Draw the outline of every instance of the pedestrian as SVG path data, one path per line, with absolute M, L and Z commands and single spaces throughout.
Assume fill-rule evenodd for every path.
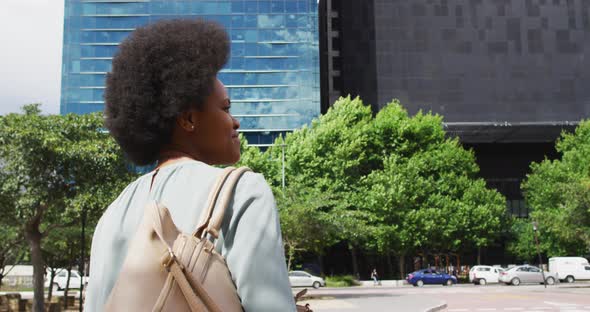
M 374 286 L 379 285 L 380 285 L 380 281 L 378 279 L 378 274 L 376 270 L 376 268 L 374 268 L 371 274 L 371 278 L 373 279 L 374 285 Z
M 185 233 L 192 233 L 196 228 L 213 184 L 223 170 L 214 166 L 234 164 L 240 159 L 239 123 L 230 113 L 231 102 L 224 84 L 218 78 L 218 73 L 229 59 L 230 43 L 227 32 L 217 23 L 200 20 L 167 20 L 138 28 L 121 43 L 112 63 L 112 71 L 107 75 L 105 94 L 105 125 L 126 156 L 137 166 L 157 165 L 157 169 L 142 176 L 128 185 L 103 214 L 95 230 L 91 249 L 90 278 L 85 311 L 102 311 L 124 262 L 130 242 L 144 213 L 147 202 L 154 200 L 167 207 L 176 226 Z M 215 249 L 224 257 L 236 287 L 244 311 L 296 311 L 286 268 L 277 209 L 271 189 L 261 174 L 246 172 L 241 176 L 225 214 Z M 138 287 L 142 281 L 138 272 Z

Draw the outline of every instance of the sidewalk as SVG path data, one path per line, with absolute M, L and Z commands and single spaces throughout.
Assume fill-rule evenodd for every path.
M 360 287 L 377 287 L 381 286 L 386 287 L 401 287 L 407 285 L 409 285 L 406 280 L 380 280 L 381 285 L 374 285 L 374 281 L 372 280 L 361 280 L 360 283 L 361 283 Z

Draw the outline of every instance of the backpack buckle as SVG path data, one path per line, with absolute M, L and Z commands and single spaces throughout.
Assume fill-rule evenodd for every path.
M 168 271 L 170 271 L 170 267 L 174 261 L 175 263 L 176 261 L 176 257 L 172 250 L 168 250 L 168 251 L 162 258 L 161 263 L 164 268 Z

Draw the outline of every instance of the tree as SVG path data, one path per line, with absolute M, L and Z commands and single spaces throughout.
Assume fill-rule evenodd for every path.
M 23 247 L 24 239 L 22 233 L 17 225 L 17 220 L 15 217 L 15 212 L 14 203 L 16 199 L 15 195 L 7 185 L 8 177 L 4 171 L 4 167 L 0 163 L 0 249 L 0 288 L 4 277 L 12 268 L 7 265 L 14 265 L 18 263 L 24 255 L 25 251 Z
M 531 172 L 523 183 L 522 188 L 528 205 L 530 209 L 530 218 L 538 223 L 540 249 L 548 256 L 583 255 L 590 253 L 590 120 L 580 122 L 574 133 L 563 133 L 561 137 L 556 144 L 556 149 L 561 155 L 561 159 L 551 161 L 547 159 L 539 163 L 531 163 Z M 524 250 L 529 242 L 529 231 L 519 231 L 518 227 L 516 233 L 517 238 L 514 243 L 513 250 Z
M 77 115 L 41 115 L 38 104 L 23 106 L 23 114 L 9 114 L 0 119 L 0 158 L 7 177 L 4 189 L 18 195 L 14 205 L 15 216 L 21 226 L 24 236 L 29 246 L 31 259 L 34 270 L 33 282 L 34 290 L 34 311 L 44 311 L 43 287 L 45 270 L 41 244 L 44 237 L 56 228 L 70 226 L 79 222 L 82 213 L 81 206 L 74 203 L 85 203 L 84 198 L 105 194 L 110 200 L 102 199 L 97 202 L 105 203 L 114 199 L 113 194 L 117 194 L 123 181 L 129 181 L 131 176 L 118 146 L 103 129 L 101 114 Z M 88 211 L 95 209 L 103 210 L 106 206 L 90 206 Z
M 419 113 L 411 118 L 397 101 L 392 101 L 377 114 L 371 131 L 373 140 L 372 149 L 374 153 L 382 155 L 382 169 L 376 169 L 363 179 L 357 202 L 359 206 L 366 207 L 373 219 L 369 220 L 374 248 L 386 254 L 396 250 L 399 257 L 400 273 L 404 277 L 404 257 L 413 252 L 421 251 L 426 255 L 428 251 L 443 252 L 450 252 L 468 248 L 488 246 L 496 237 L 501 228 L 505 210 L 505 201 L 501 195 L 495 191 L 487 189 L 483 180 L 477 178 L 478 169 L 473 153 L 462 148 L 457 139 L 446 138 L 442 125 L 442 117 L 435 115 Z
M 337 230 L 340 240 L 348 242 L 352 255 L 353 271 L 358 276 L 358 267 L 356 261 L 356 250 L 363 245 L 366 237 L 364 222 L 368 217 L 364 211 L 355 206 L 351 198 L 361 178 L 369 173 L 377 163 L 374 156 L 368 150 L 370 137 L 368 131 L 372 118 L 372 113 L 370 107 L 363 104 L 360 98 L 351 99 L 351 97 L 341 98 L 330 108 L 326 114 L 314 120 L 310 126 L 295 131 L 285 137 L 286 151 L 286 175 L 288 184 L 296 183 L 307 189 L 314 189 L 316 193 L 329 194 L 332 200 L 324 202 L 324 211 L 328 214 L 331 223 Z
M 22 259 L 25 254 L 25 251 L 23 247 L 23 238 L 18 228 L 14 225 L 4 224 L 3 221 L 0 225 L 0 246 L 0 287 L 2 286 L 2 282 L 5 275 L 9 273 L 12 268 L 8 265 L 16 265 Z
M 328 214 L 323 211 L 325 203 L 329 201 L 326 194 L 318 193 L 316 189 L 302 187 L 298 184 L 294 183 L 282 190 L 275 188 L 275 192 L 280 216 L 282 235 L 287 261 L 288 270 L 292 270 L 292 264 L 297 254 L 304 252 L 311 252 L 317 255 L 320 260 L 324 253 L 325 249 L 335 243 L 337 232 Z M 320 261 L 321 270 L 323 273 L 323 268 Z
M 268 183 L 273 187 L 277 187 L 281 185 L 281 167 L 280 159 L 272 159 L 271 150 L 275 147 L 269 147 L 266 152 L 262 152 L 260 148 L 255 146 L 248 146 L 248 143 L 244 136 L 240 135 L 241 149 L 241 154 L 240 161 L 234 166 L 247 166 L 255 172 L 263 174 Z M 281 141 L 277 140 L 276 144 L 278 145 L 278 149 L 280 149 Z
M 515 237 L 516 240 L 509 243 L 507 247 L 508 252 L 516 256 L 518 259 L 528 263 L 532 262 L 535 258 L 537 254 L 535 242 L 534 238 L 533 227 L 529 219 L 515 219 L 511 227 L 511 232 Z

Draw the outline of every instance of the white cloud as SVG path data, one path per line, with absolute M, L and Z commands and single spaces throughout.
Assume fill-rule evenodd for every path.
M 64 0 L 1 0 L 0 6 L 0 115 L 12 112 L 19 112 L 22 105 L 34 102 L 41 102 L 43 112 L 54 114 L 59 113 L 59 108 L 63 35 Z

